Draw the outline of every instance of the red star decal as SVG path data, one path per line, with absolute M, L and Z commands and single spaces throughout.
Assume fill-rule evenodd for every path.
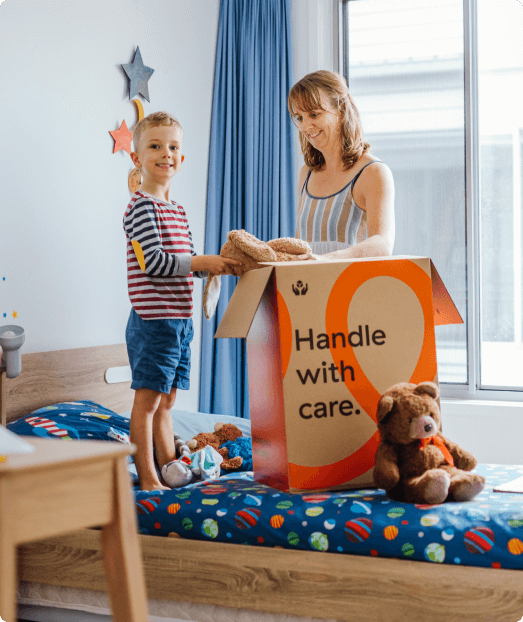
M 115 153 L 120 150 L 124 150 L 130 154 L 131 152 L 131 145 L 133 134 L 128 128 L 124 119 L 118 130 L 112 131 L 109 132 L 115 141 L 113 153 Z

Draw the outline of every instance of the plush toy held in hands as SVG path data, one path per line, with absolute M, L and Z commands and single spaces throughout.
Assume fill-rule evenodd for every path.
M 232 265 L 231 267 L 237 277 L 248 271 L 262 267 L 258 262 L 274 262 L 291 261 L 318 258 L 312 254 L 312 250 L 307 242 L 297 238 L 278 238 L 265 243 L 244 230 L 234 230 L 228 233 L 228 241 L 221 247 L 220 256 L 238 260 L 242 262 L 241 266 Z M 221 284 L 221 277 L 217 275 L 209 275 L 203 293 L 203 305 L 206 318 L 210 319 L 214 314 L 220 294 Z
M 404 382 L 392 386 L 382 395 L 378 405 L 377 418 L 381 438 L 376 454 L 374 477 L 375 485 L 386 490 L 389 497 L 394 500 L 422 504 L 438 504 L 448 501 L 468 501 L 480 493 L 486 481 L 482 476 L 468 472 L 478 464 L 474 456 L 441 434 L 441 416 L 438 404 L 439 391 L 437 385 L 431 382 L 423 382 L 417 385 Z

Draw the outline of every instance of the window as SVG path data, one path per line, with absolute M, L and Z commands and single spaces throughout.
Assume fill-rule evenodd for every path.
M 436 328 L 439 380 L 444 386 L 444 394 L 509 399 L 523 399 L 523 322 L 522 183 L 523 111 L 520 95 L 523 91 L 523 50 L 520 35 L 523 30 L 523 3 L 518 0 L 441 0 L 340 0 L 340 64 L 360 112 L 365 133 L 375 155 L 388 164 L 394 174 L 396 189 L 396 233 L 395 254 L 430 255 L 466 323 Z

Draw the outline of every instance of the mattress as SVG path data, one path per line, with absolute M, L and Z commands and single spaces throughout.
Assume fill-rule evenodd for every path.
M 224 475 L 218 479 L 199 481 L 184 487 L 165 491 L 134 491 L 139 530 L 143 534 L 215 541 L 253 546 L 289 548 L 332 553 L 396 558 L 442 564 L 518 569 L 523 568 L 523 497 L 519 494 L 494 492 L 494 487 L 523 475 L 523 466 L 481 464 L 475 470 L 486 478 L 486 488 L 470 502 L 454 502 L 437 505 L 418 505 L 390 501 L 383 490 L 374 488 L 323 493 L 288 494 L 254 481 L 252 472 L 242 470 Z M 9 425 L 12 431 L 23 434 L 31 433 L 57 438 L 94 438 L 117 442 L 128 442 L 129 413 L 119 415 L 93 402 L 80 401 L 57 404 L 41 409 Z M 200 431 L 212 431 L 217 421 L 235 423 L 245 437 L 250 437 L 250 422 L 239 418 L 173 410 L 174 431 L 187 441 Z M 131 462 L 128 468 L 136 481 L 135 467 Z
M 486 489 L 470 502 L 435 505 L 416 505 L 391 501 L 381 489 L 366 489 L 329 493 L 287 494 L 254 481 L 251 473 L 247 472 L 227 475 L 217 480 L 198 482 L 184 488 L 152 492 L 137 491 L 135 495 L 140 532 L 151 535 L 215 541 L 239 544 L 319 551 L 332 553 L 397 558 L 443 564 L 519 569 L 523 568 L 523 499 L 521 495 L 494 492 L 493 488 L 523 474 L 523 466 L 479 465 L 474 471 L 486 477 Z

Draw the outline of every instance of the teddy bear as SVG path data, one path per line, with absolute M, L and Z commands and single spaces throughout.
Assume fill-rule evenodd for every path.
M 235 442 L 242 437 L 242 432 L 236 425 L 217 422 L 213 433 L 199 433 L 186 443 L 179 435 L 174 434 L 176 458 L 163 466 L 161 472 L 164 483 L 173 488 L 183 487 L 197 480 L 210 480 L 218 478 L 223 470 L 224 472 L 238 470 L 245 461 L 238 451 L 233 450 L 234 457 L 229 458 L 229 447 L 231 442 Z M 227 442 L 227 447 L 219 447 Z
M 485 483 L 484 477 L 469 472 L 478 464 L 473 455 L 441 434 L 441 414 L 438 402 L 439 394 L 438 386 L 432 382 L 411 383 L 401 382 L 390 387 L 380 398 L 377 411 L 377 418 L 380 440 L 377 450 L 374 472 L 374 482 L 376 486 L 385 490 L 391 499 L 410 503 L 435 505 L 448 501 L 469 501 L 483 490 Z
M 229 451 L 227 447 L 219 447 L 229 441 L 234 441 L 238 438 L 243 436 L 241 430 L 233 424 L 217 422 L 214 427 L 215 431 L 211 433 L 204 432 L 198 434 L 185 443 L 193 454 L 208 445 L 212 447 L 222 456 L 223 460 L 220 467 L 226 471 L 231 471 L 239 469 L 243 463 L 243 459 L 240 455 L 233 458 L 229 458 Z
M 275 239 L 266 243 L 258 239 L 253 235 L 242 229 L 230 231 L 227 239 L 220 252 L 221 256 L 241 261 L 242 265 L 231 265 L 232 270 L 237 277 L 248 271 L 262 267 L 258 262 L 274 262 L 293 261 L 307 259 L 318 259 L 318 256 L 312 254 L 311 246 L 306 242 L 300 239 L 284 237 Z M 221 289 L 221 279 L 219 275 L 209 275 L 207 279 L 203 294 L 203 305 L 205 316 L 208 320 L 214 315 Z
M 198 480 L 214 480 L 221 476 L 221 465 L 223 458 L 214 447 L 207 445 L 201 449 L 192 454 L 184 454 L 180 457 L 169 462 L 162 467 L 161 472 L 164 483 L 172 488 L 177 488 L 185 486 Z

